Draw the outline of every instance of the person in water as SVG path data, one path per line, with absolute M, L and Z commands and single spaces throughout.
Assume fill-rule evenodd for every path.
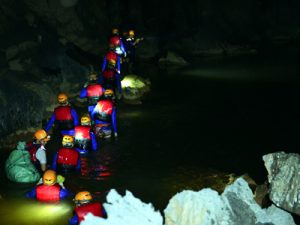
M 41 184 L 40 181 L 31 191 L 26 194 L 26 197 L 30 198 L 34 198 L 38 200 L 38 201 L 47 202 L 56 202 L 62 199 L 66 198 L 72 194 L 65 188 L 63 184 L 64 178 L 61 176 L 57 176 L 56 172 L 53 170 L 46 170 L 43 175 Z M 60 180 L 57 179 L 60 178 Z
M 66 130 L 70 130 L 72 129 L 79 124 L 78 117 L 75 109 L 71 107 L 68 100 L 68 96 L 64 93 L 60 93 L 57 97 L 57 98 L 59 105 L 55 109 L 45 128 L 45 131 L 48 132 L 51 128 L 54 122 L 55 122 L 58 127 L 58 130 L 62 131 Z
M 39 130 L 37 130 L 34 134 L 34 141 L 32 142 L 28 142 L 26 146 L 26 147 L 29 152 L 31 160 L 38 170 L 43 172 L 46 170 L 47 166 L 47 161 L 46 150 L 45 146 L 50 139 L 50 137 L 45 130 L 41 129 Z
M 69 219 L 69 225 L 78 225 L 83 221 L 85 216 L 89 213 L 94 214 L 92 215 L 105 218 L 106 214 L 105 210 L 102 205 L 98 202 L 93 202 L 93 198 L 89 191 L 82 191 L 77 193 L 73 201 L 75 202 L 74 214 L 72 218 Z
M 97 105 L 93 108 L 91 113 L 91 117 L 95 124 L 95 134 L 98 136 L 107 138 L 111 137 L 111 134 L 114 134 L 114 137 L 117 137 L 117 133 L 116 114 L 116 108 L 115 103 L 113 100 L 114 94 L 113 90 L 109 89 L 107 89 L 104 94 L 104 97 L 98 101 Z
M 62 139 L 62 146 L 57 152 L 54 156 L 52 165 L 52 169 L 58 171 L 66 173 L 71 171 L 80 170 L 80 156 L 78 152 L 74 147 L 74 136 L 64 135 Z
M 95 134 L 92 130 L 91 124 L 91 120 L 90 116 L 88 114 L 81 116 L 81 125 L 76 126 L 73 131 L 71 130 L 63 134 L 71 135 L 69 136 L 74 136 L 76 150 L 81 154 L 85 154 L 86 153 L 90 150 L 96 151 L 98 147 L 98 145 Z

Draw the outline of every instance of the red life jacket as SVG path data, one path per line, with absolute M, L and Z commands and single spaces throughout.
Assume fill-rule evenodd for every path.
M 103 72 L 103 77 L 107 79 L 114 79 L 115 73 L 113 70 L 106 70 L 104 71 Z
M 29 152 L 31 161 L 35 163 L 36 162 L 38 161 L 36 157 L 36 153 L 37 151 L 41 145 L 32 143 L 33 142 L 30 142 L 26 143 L 26 148 Z
M 106 56 L 107 61 L 115 60 L 113 61 L 117 62 L 118 57 L 117 53 L 113 52 L 114 51 L 109 51 L 108 53 L 107 51 L 105 58 Z
M 59 201 L 60 199 L 60 192 L 61 186 L 60 188 L 59 184 L 55 184 L 50 186 L 42 184 L 41 184 L 36 187 L 36 196 L 37 200 L 42 201 Z
M 109 45 L 114 46 L 115 47 L 120 46 L 120 36 L 116 35 L 114 36 L 112 36 L 109 40 Z
M 87 86 L 87 97 L 99 97 L 103 95 L 103 90 L 102 85 L 98 84 L 91 84 Z
M 112 113 L 113 107 L 113 103 L 112 101 L 108 99 L 106 99 L 98 101 L 97 106 L 96 104 L 96 108 L 97 112 L 102 113 L 109 115 L 113 114 Z
M 92 213 L 94 216 L 103 217 L 104 217 L 103 212 L 103 208 L 101 204 L 97 202 L 93 203 L 91 203 L 85 204 L 81 206 L 76 207 L 74 210 L 78 217 L 78 221 L 79 225 L 84 219 L 84 215 L 85 217 L 88 213 Z
M 62 147 L 62 148 L 59 149 L 57 156 L 57 164 L 72 166 L 76 167 L 78 162 L 79 156 L 79 154 L 75 149 Z
M 90 140 L 91 138 L 90 134 L 91 128 L 91 126 L 87 126 L 79 125 L 80 126 L 76 126 L 75 129 L 75 140 L 78 139 L 76 140 L 86 139 Z
M 59 106 L 54 109 L 54 111 L 55 117 L 57 121 L 69 121 L 73 120 L 71 112 L 71 107 L 69 106 Z

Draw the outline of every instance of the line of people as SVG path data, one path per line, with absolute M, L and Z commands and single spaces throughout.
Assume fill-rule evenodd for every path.
M 118 136 L 116 119 L 117 109 L 117 103 L 122 97 L 122 90 L 121 81 L 126 73 L 128 73 L 134 62 L 136 45 L 143 39 L 135 39 L 135 34 L 133 30 L 126 31 L 123 39 L 119 34 L 119 30 L 114 28 L 108 44 L 108 51 L 105 53 L 100 73 L 93 71 L 89 74 L 88 82 L 84 86 L 80 93 L 79 97 L 85 99 L 87 104 L 87 112 L 83 114 L 79 120 L 78 114 L 72 106 L 66 93 L 60 93 L 57 97 L 58 106 L 54 110 L 44 129 L 40 129 L 35 132 L 33 141 L 28 142 L 26 147 L 29 152 L 32 161 L 43 174 L 42 178 L 38 183 L 26 196 L 30 198 L 35 198 L 40 201 L 58 201 L 72 195 L 63 185 L 64 177 L 56 172 L 64 173 L 80 170 L 80 154 L 86 154 L 90 151 L 95 151 L 99 149 L 101 140 Z M 79 224 L 83 220 L 85 215 L 90 212 L 96 216 L 105 217 L 106 213 L 101 204 L 93 202 L 93 198 L 90 192 L 86 191 L 81 191 L 75 195 L 74 201 L 76 205 L 73 216 L 69 221 L 69 225 Z M 61 137 L 61 146 L 55 154 L 52 161 L 51 169 L 47 169 L 47 165 L 46 144 L 51 140 L 49 134 L 54 124 Z

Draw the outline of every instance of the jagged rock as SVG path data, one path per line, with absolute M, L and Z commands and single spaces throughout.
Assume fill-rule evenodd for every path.
M 114 189 L 109 192 L 107 199 L 107 203 L 104 204 L 104 207 L 108 215 L 107 219 L 96 217 L 90 214 L 87 215 L 81 225 L 133 225 L 163 225 L 163 218 L 160 213 L 153 208 L 152 204 L 147 204 L 134 197 L 131 192 L 127 191 L 124 197 L 120 196 Z
M 136 75 L 132 75 L 134 74 L 125 76 L 123 80 L 122 81 L 122 91 L 124 100 L 128 103 L 132 102 L 135 103 L 140 102 L 141 104 L 141 100 L 144 95 L 150 91 L 151 82 L 147 79 L 142 78 Z
M 269 194 L 271 201 L 280 207 L 286 210 L 300 215 L 300 160 L 300 155 L 295 153 L 275 152 L 277 153 L 271 153 L 263 156 L 264 163 L 266 168 L 268 172 L 268 181 L 270 184 L 269 190 Z
M 167 56 L 163 58 L 160 58 L 159 60 L 159 64 L 162 65 L 174 65 L 183 66 L 188 65 L 188 64 L 185 59 L 182 58 L 182 57 L 171 51 L 168 51 Z
M 273 205 L 267 209 L 263 209 L 254 201 L 253 194 L 247 183 L 244 179 L 239 178 L 231 185 L 227 187 L 221 196 L 215 191 L 211 189 L 204 189 L 198 192 L 190 191 L 184 191 L 175 195 L 170 201 L 165 211 L 164 209 L 166 225 L 187 225 L 185 224 L 194 225 L 211 225 L 215 224 L 222 225 L 260 225 L 264 224 L 273 225 L 293 225 L 295 224 L 291 215 L 288 213 L 278 208 Z

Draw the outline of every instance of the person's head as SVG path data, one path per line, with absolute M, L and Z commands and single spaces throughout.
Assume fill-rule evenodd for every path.
M 119 29 L 117 28 L 112 28 L 112 35 L 119 35 Z
M 79 192 L 76 194 L 74 199 L 72 200 L 74 201 L 76 205 L 80 205 L 90 203 L 93 199 L 92 194 L 91 196 L 90 192 L 86 191 L 83 191 Z
M 34 137 L 36 141 L 36 143 L 44 145 L 50 140 L 50 137 L 45 130 L 41 129 L 39 130 L 38 130 L 34 133 Z
M 114 95 L 114 91 L 111 89 L 106 89 L 104 93 L 104 98 L 107 99 L 113 99 Z
M 67 105 L 68 103 L 68 96 L 64 93 L 59 93 L 57 97 L 58 103 L 61 105 Z
M 53 170 L 46 170 L 43 175 L 43 184 L 46 185 L 50 186 L 55 184 L 56 182 L 57 176 L 55 171 Z
M 87 115 L 83 115 L 81 118 L 81 125 L 86 126 L 90 126 L 91 124 L 91 120 L 90 116 L 86 114 Z
M 74 137 L 69 135 L 64 135 L 62 139 L 62 146 L 68 148 L 72 148 L 74 145 Z
M 128 35 L 130 38 L 134 38 L 135 36 L 135 31 L 131 29 L 130 31 L 129 29 Z
M 89 75 L 89 81 L 92 82 L 97 82 L 98 78 L 98 76 L 96 72 L 94 71 L 92 71 Z

